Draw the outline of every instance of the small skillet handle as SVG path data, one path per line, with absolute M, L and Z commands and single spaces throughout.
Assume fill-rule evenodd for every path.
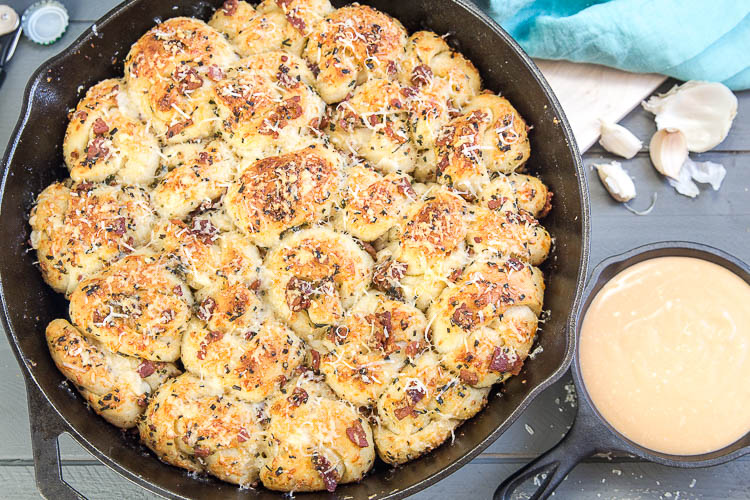
M 610 450 L 618 446 L 612 433 L 604 427 L 587 402 L 579 397 L 579 406 L 576 418 L 571 428 L 563 439 L 556 445 L 508 477 L 499 485 L 494 494 L 494 500 L 510 500 L 512 495 L 519 486 L 535 476 L 545 473 L 547 474 L 529 500 L 547 499 L 559 485 L 570 471 L 583 459 L 597 452 Z
M 66 430 L 65 426 L 59 419 L 56 413 L 36 386 L 32 380 L 27 380 L 26 385 L 31 427 L 31 433 L 36 485 L 42 497 L 47 499 L 62 500 L 85 500 L 85 497 L 63 480 L 59 450 L 58 437 Z

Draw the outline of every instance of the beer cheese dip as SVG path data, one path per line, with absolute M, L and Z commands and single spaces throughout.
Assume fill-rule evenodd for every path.
M 580 333 L 580 365 L 585 387 L 598 411 L 616 430 L 632 441 L 654 451 L 676 455 L 697 455 L 724 448 L 744 436 L 750 429 L 750 286 L 738 276 L 722 266 L 701 259 L 686 257 L 661 257 L 640 262 L 617 274 L 597 294 L 586 313 Z

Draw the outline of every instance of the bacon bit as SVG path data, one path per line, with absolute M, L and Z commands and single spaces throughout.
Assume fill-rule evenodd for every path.
M 412 416 L 416 416 L 416 413 L 414 407 L 409 405 L 403 407 L 397 408 L 394 412 L 395 417 L 399 420 L 402 420 L 407 417 Z
M 210 155 L 207 152 L 203 151 L 199 153 L 198 158 L 198 163 L 203 164 L 208 164 L 210 159 Z
M 460 268 L 455 270 L 449 275 L 448 279 L 454 283 L 458 281 L 462 275 L 464 270 Z
M 411 83 L 415 86 L 419 87 L 427 85 L 433 77 L 433 71 L 429 66 L 425 65 L 417 65 L 412 72 Z
M 475 320 L 473 312 L 469 309 L 466 303 L 463 303 L 460 307 L 455 310 L 452 316 L 452 322 L 458 326 L 465 330 L 469 330 L 474 326 Z
M 108 316 L 97 309 L 96 308 L 93 312 L 92 317 L 93 322 L 99 324 L 103 322 L 103 320 Z
M 308 67 L 315 77 L 317 78 L 320 73 L 320 69 L 318 65 L 319 64 L 308 62 Z
M 368 121 L 372 127 L 379 125 L 381 122 L 379 115 L 375 114 L 373 114 L 368 117 Z
M 143 360 L 139 365 L 136 370 L 141 378 L 145 378 L 153 374 L 156 370 L 156 366 L 152 362 L 148 360 Z
M 280 386 L 282 386 L 286 384 L 288 380 L 286 376 L 282 374 L 277 377 L 277 381 Z
M 407 265 L 401 262 L 392 260 L 386 260 L 375 265 L 372 281 L 375 288 L 382 291 L 393 295 L 400 296 L 399 282 L 406 274 Z
M 257 291 L 260 287 L 261 282 L 259 281 L 261 280 L 257 279 L 250 284 L 249 288 L 253 291 Z
M 365 448 L 369 446 L 365 430 L 363 428 L 359 420 L 355 420 L 351 426 L 346 429 L 347 436 L 351 442 L 361 448 Z
M 308 394 L 305 390 L 300 387 L 295 387 L 291 395 L 287 399 L 293 407 L 299 407 L 301 404 L 305 404 L 308 400 Z
M 105 156 L 109 153 L 109 149 L 101 144 L 106 140 L 102 136 L 97 136 L 88 146 L 86 151 L 87 153 L 87 161 L 93 161 L 101 157 Z
M 79 158 L 79 153 L 76 151 L 72 151 L 70 154 L 73 159 L 76 160 Z
M 223 5 L 223 11 L 225 15 L 230 16 L 234 15 L 236 13 L 238 6 L 238 0 L 226 0 Z
M 286 302 L 292 312 L 298 312 L 309 308 L 311 304 L 311 297 L 313 293 L 313 288 L 311 283 L 293 276 L 286 286 Z
M 493 199 L 488 201 L 487 205 L 489 209 L 494 210 L 495 210 L 503 206 L 508 200 L 508 198 L 503 196 L 498 199 Z
M 250 439 L 249 435 L 244 427 L 241 427 L 240 430 L 237 435 L 237 439 L 238 443 L 242 443 Z
M 436 174 L 438 178 L 440 177 L 445 170 L 449 165 L 449 154 L 448 156 L 447 154 L 442 156 L 440 161 L 437 163 L 436 168 Z
M 290 14 L 286 14 L 286 18 L 290 25 L 291 25 L 301 33 L 305 35 L 306 24 L 301 18 L 294 16 Z
M 490 371 L 503 372 L 509 372 L 515 375 L 519 374 L 524 362 L 519 356 L 509 356 L 508 352 L 500 347 L 496 347 L 494 350 L 489 367 Z
M 74 191 L 80 195 L 82 193 L 87 192 L 93 189 L 94 185 L 90 182 L 85 181 L 76 185 L 74 189 Z
M 180 133 L 187 127 L 193 124 L 192 118 L 182 122 L 179 122 L 169 127 L 166 133 L 166 137 L 169 139 Z
M 412 341 L 407 344 L 405 351 L 408 357 L 412 357 L 416 356 L 420 351 L 424 349 L 425 346 L 419 341 Z
M 289 68 L 284 65 L 281 65 L 280 70 L 276 75 L 277 80 L 280 85 L 285 88 L 295 88 L 300 85 L 300 81 L 293 77 L 288 74 Z
M 208 322 L 212 316 L 216 306 L 216 302 L 212 297 L 208 297 L 202 301 L 199 308 L 197 312 L 197 316 L 202 320 Z
M 146 407 L 148 404 L 148 398 L 146 394 L 142 394 L 144 395 L 139 396 L 136 401 L 137 405 L 141 407 Z
M 409 98 L 416 96 L 419 93 L 419 89 L 415 87 L 403 87 L 400 91 L 400 92 L 404 97 Z
M 102 118 L 97 118 L 94 123 L 93 126 L 93 132 L 97 135 L 101 135 L 106 133 L 109 131 L 109 127 L 106 123 Z
M 539 213 L 538 216 L 540 218 L 544 217 L 549 214 L 550 210 L 551 210 L 552 206 L 551 204 L 554 193 L 550 191 L 548 191 L 544 207 L 542 209 Z
M 207 334 L 206 339 L 208 343 L 216 342 L 222 339 L 224 335 L 224 333 L 220 331 L 214 330 L 215 331 L 211 331 Z
M 311 357 L 312 359 L 311 364 L 311 368 L 316 372 L 320 371 L 319 370 L 321 357 L 319 352 L 317 350 L 313 349 L 311 351 Z
M 482 238 L 477 236 L 473 238 L 475 243 L 480 243 L 482 242 Z
M 303 115 L 303 109 L 300 103 L 302 97 L 298 95 L 290 98 L 281 103 L 276 109 L 265 121 L 268 124 L 260 128 L 258 132 L 263 135 L 270 135 L 278 139 L 278 133 L 276 128 L 284 128 L 290 120 L 296 119 Z M 270 126 L 275 124 L 275 127 Z
M 374 259 L 376 258 L 377 253 L 373 245 L 368 242 L 362 241 L 360 240 L 359 242 L 363 249 Z
M 509 270 L 520 271 L 524 269 L 524 264 L 520 261 L 514 258 L 508 258 L 505 264 L 505 267 L 509 269 Z
M 401 194 L 410 198 L 416 198 L 416 193 L 412 186 L 410 182 L 407 177 L 402 177 L 396 184 L 398 190 Z
M 401 109 L 402 107 L 403 106 L 401 101 L 395 98 L 394 98 L 389 101 L 390 106 L 395 108 L 397 109 Z
M 188 67 L 187 70 L 178 70 L 174 75 L 175 79 L 180 83 L 180 88 L 182 94 L 187 90 L 195 90 L 199 88 L 203 85 L 203 80 L 198 73 L 196 69 L 192 67 Z
M 205 447 L 197 446 L 194 449 L 194 455 L 200 458 L 204 458 L 208 457 L 211 453 L 210 449 Z
M 172 290 L 174 294 L 178 296 L 182 296 L 183 294 L 182 288 L 180 285 L 176 285 Z
M 459 374 L 460 380 L 465 384 L 470 385 L 474 385 L 478 383 L 479 379 L 477 374 L 469 370 L 462 369 Z
M 207 75 L 212 81 L 217 82 L 221 80 L 225 77 L 224 71 L 217 65 L 214 64 L 209 66 L 207 71 Z
M 204 244 L 207 245 L 211 244 L 215 240 L 219 230 L 207 219 L 193 219 L 192 224 L 189 229 L 189 233 Z
M 81 121 L 82 123 L 87 119 L 88 115 L 88 113 L 84 110 L 79 110 L 74 114 L 73 119 L 77 119 Z
M 330 462 L 322 455 L 315 453 L 312 457 L 312 462 L 316 470 L 321 476 L 327 491 L 334 492 L 337 486 L 337 483 L 339 479 L 336 471 Z
M 414 387 L 406 390 L 405 392 L 411 400 L 414 405 L 420 401 L 426 396 L 426 392 L 420 387 Z
M 395 75 L 397 72 L 397 67 L 395 61 L 391 60 L 388 63 L 386 68 L 389 75 Z
M 127 230 L 127 223 L 125 217 L 120 217 L 112 221 L 112 225 L 107 229 L 116 235 L 121 236 L 125 234 Z

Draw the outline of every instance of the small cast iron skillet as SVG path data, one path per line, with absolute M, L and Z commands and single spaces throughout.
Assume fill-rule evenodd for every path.
M 162 19 L 178 16 L 192 16 L 207 20 L 223 0 L 127 0 L 104 16 L 62 53 L 41 66 L 31 78 L 25 92 L 22 113 L 3 157 L 0 191 L 0 234 L 4 238 L 0 253 L 0 318 L 22 370 L 27 388 L 37 486 L 44 497 L 59 499 L 76 498 L 78 494 L 61 478 L 57 437 L 65 432 L 100 461 L 133 482 L 157 494 L 172 498 L 251 499 L 279 500 L 281 494 L 261 488 L 241 490 L 218 479 L 190 476 L 183 470 L 162 463 L 136 441 L 91 412 L 53 364 L 43 332 L 51 319 L 67 317 L 67 302 L 46 285 L 34 265 L 36 254 L 28 251 L 28 213 L 36 196 L 51 183 L 69 176 L 60 151 L 69 109 L 76 107 L 84 89 L 103 79 L 122 76 L 122 61 L 133 42 Z M 583 290 L 588 258 L 589 204 L 585 175 L 570 126 L 551 90 L 538 69 L 512 38 L 468 0 L 359 0 L 399 19 L 410 32 L 428 28 L 440 34 L 453 33 L 447 39 L 477 66 L 487 89 L 504 94 L 535 129 L 530 136 L 532 154 L 527 167 L 554 191 L 553 210 L 544 220 L 544 225 L 555 238 L 554 251 L 542 267 L 546 280 L 545 307 L 551 314 L 537 340 L 544 350 L 515 377 L 493 391 L 485 409 L 458 429 L 455 440 L 402 467 L 392 468 L 380 461 L 361 482 L 339 486 L 335 494 L 341 497 L 396 499 L 408 496 L 457 471 L 501 435 L 540 392 L 566 372 L 574 351 L 574 315 Z M 323 492 L 305 495 L 306 499 L 330 499 L 331 494 Z M 346 4 L 347 0 L 331 0 L 336 8 Z
M 662 453 L 645 448 L 623 436 L 604 419 L 592 402 L 586 390 L 581 373 L 579 351 L 580 342 L 576 342 L 576 350 L 571 369 L 578 396 L 578 412 L 573 425 L 564 438 L 555 446 L 507 478 L 497 489 L 494 495 L 494 500 L 509 500 L 514 491 L 527 480 L 540 474 L 545 474 L 531 500 L 547 498 L 567 475 L 581 460 L 594 454 L 614 451 L 625 452 L 650 461 L 674 467 L 691 468 L 712 466 L 727 462 L 750 452 L 750 433 L 727 447 L 706 454 L 682 456 Z M 586 311 L 598 292 L 614 276 L 630 266 L 649 259 L 670 256 L 678 256 L 699 258 L 725 267 L 750 284 L 750 266 L 742 261 L 723 251 L 706 245 L 689 242 L 661 242 L 646 245 L 606 259 L 595 268 L 584 292 L 584 296 L 576 320 L 576 341 L 579 337 L 580 330 Z

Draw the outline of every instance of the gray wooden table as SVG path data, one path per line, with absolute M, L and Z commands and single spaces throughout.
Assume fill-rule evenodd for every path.
M 663 240 L 691 240 L 717 246 L 746 261 L 750 261 L 750 92 L 739 93 L 739 113 L 729 137 L 715 151 L 693 156 L 699 160 L 710 160 L 724 164 L 729 173 L 720 192 L 703 189 L 699 198 L 692 200 L 676 194 L 652 168 L 645 149 L 632 160 L 623 162 L 635 179 L 639 195 L 633 204 L 640 209 L 649 205 L 651 193 L 658 192 L 658 199 L 652 214 L 642 217 L 633 215 L 610 199 L 595 176 L 589 171 L 592 216 L 591 267 L 606 257 L 645 243 Z M 557 498 L 594 499 L 627 499 L 750 498 L 750 460 L 749 456 L 724 465 L 702 470 L 680 470 L 620 457 L 601 457 L 589 459 L 575 469 L 556 492 Z M 573 420 L 576 408 L 566 401 L 569 374 L 537 398 L 514 426 L 477 458 L 459 471 L 414 497 L 418 499 L 439 498 L 490 498 L 497 484 L 510 473 L 557 442 Z M 39 497 L 34 482 L 26 398 L 21 373 L 4 335 L 0 336 L 0 419 L 0 498 L 27 499 Z M 67 46 L 94 21 L 116 4 L 117 0 L 64 0 L 71 14 L 71 24 L 63 39 L 52 47 L 39 47 L 22 38 L 5 83 L 0 90 L 0 143 L 3 151 L 20 111 L 23 91 L 29 76 L 42 62 Z M 99 463 L 67 436 L 62 436 L 61 443 L 65 479 L 89 498 L 154 498 L 140 489 Z M 622 123 L 647 142 L 654 130 L 653 120 L 643 111 L 637 108 Z M 586 164 L 612 158 L 597 147 L 583 155 Z M 21 12 L 31 0 L 11 0 L 10 5 Z

